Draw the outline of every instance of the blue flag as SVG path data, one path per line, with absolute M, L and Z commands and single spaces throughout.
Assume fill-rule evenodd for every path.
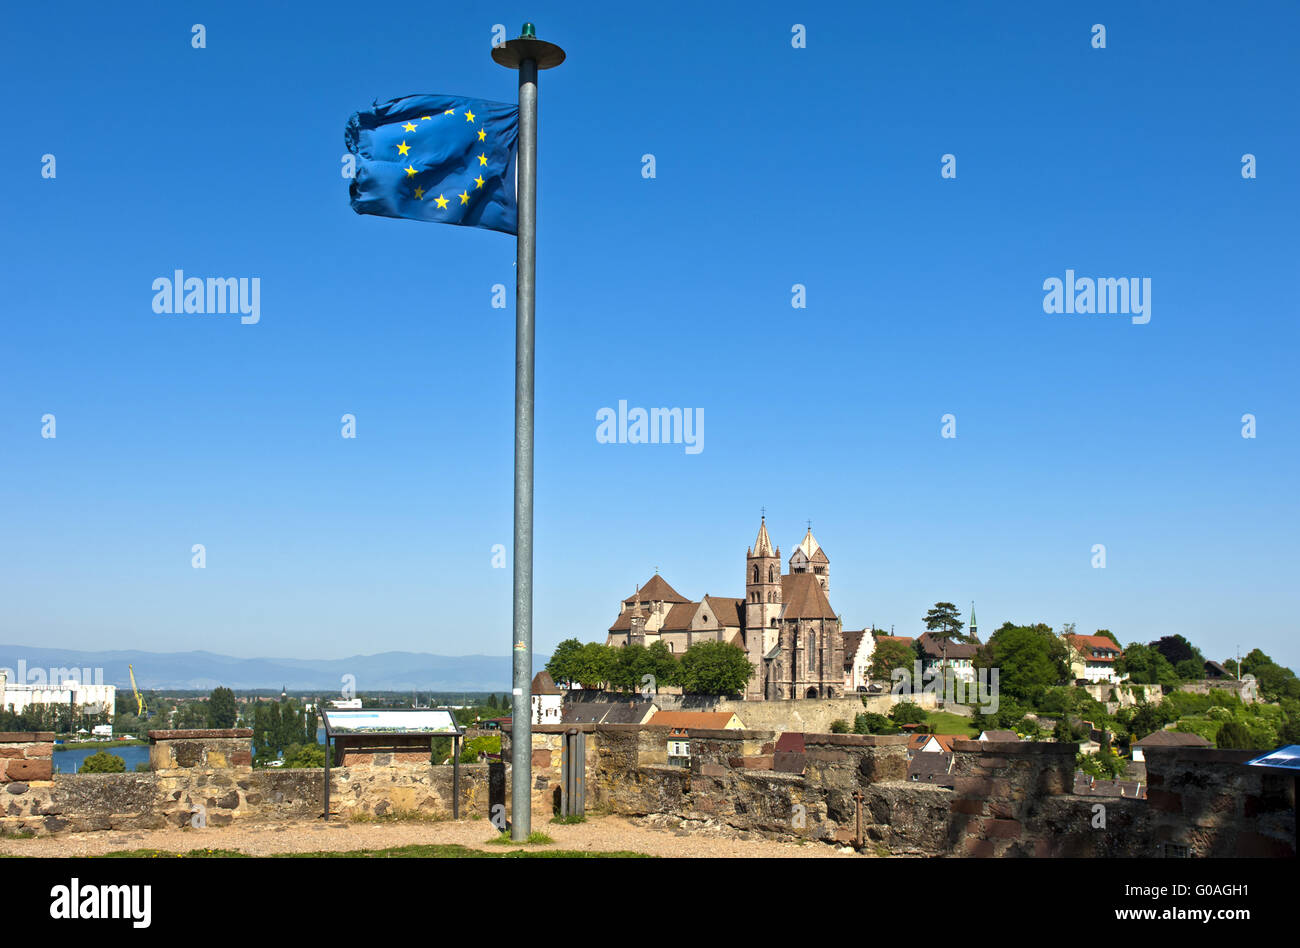
M 355 175 L 350 186 L 351 205 L 357 213 L 479 227 L 510 234 L 517 234 L 515 168 L 518 128 L 517 106 L 458 96 L 426 95 L 403 97 L 352 115 L 345 132 L 346 147 L 356 158 Z

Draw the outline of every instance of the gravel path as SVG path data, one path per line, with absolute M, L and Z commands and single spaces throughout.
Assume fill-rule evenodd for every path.
M 63 857 L 96 855 L 116 851 L 146 849 L 181 852 L 202 848 L 236 850 L 253 856 L 295 852 L 372 850 L 413 844 L 454 843 L 476 849 L 503 851 L 508 847 L 487 844 L 494 831 L 485 819 L 454 822 L 332 823 L 313 821 L 232 825 L 224 828 L 103 831 L 26 839 L 0 838 L 0 853 L 37 857 Z M 687 857 L 852 858 L 857 854 L 823 843 L 738 838 L 734 833 L 708 828 L 689 830 L 647 825 L 643 821 L 614 816 L 589 816 L 586 824 L 562 825 L 535 820 L 532 828 L 554 838 L 554 845 L 527 847 L 587 851 L 626 850 L 650 855 Z

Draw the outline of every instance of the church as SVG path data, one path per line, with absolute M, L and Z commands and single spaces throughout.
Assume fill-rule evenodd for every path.
M 744 598 L 705 596 L 697 603 L 682 596 L 657 574 L 620 605 L 620 613 L 608 631 L 607 645 L 650 644 L 660 640 L 676 655 L 700 641 L 723 641 L 743 648 L 755 670 L 745 693 L 746 700 L 836 697 L 854 690 L 865 666 L 856 654 L 861 643 L 869 648 L 873 636 L 859 632 L 847 633 L 851 641 L 848 652 L 842 623 L 829 603 L 829 559 L 810 529 L 789 558 L 789 572 L 782 573 L 780 547 L 773 548 L 763 517 L 755 543 L 746 552 Z

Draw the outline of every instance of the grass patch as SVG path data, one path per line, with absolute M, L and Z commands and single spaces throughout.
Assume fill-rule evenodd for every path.
M 96 748 L 102 750 L 110 750 L 122 747 L 147 745 L 148 741 L 142 740 L 118 741 L 71 741 L 54 745 L 54 751 L 59 752 L 63 751 Z
M 195 849 L 182 853 L 153 849 L 143 849 L 111 852 L 95 858 L 248 858 L 247 854 L 234 850 L 210 848 Z
M 978 736 L 979 730 L 973 726 L 971 718 L 947 712 L 929 711 L 927 715 L 926 723 L 930 729 L 930 733 L 960 735 L 964 737 L 974 738 Z
M 585 823 L 586 819 L 585 815 L 570 814 L 566 816 L 557 816 L 552 818 L 550 822 L 553 824 L 570 825 Z
M 542 845 L 555 843 L 553 839 L 547 835 L 539 831 L 534 831 L 530 833 L 526 840 L 518 843 L 512 839 L 509 831 L 503 831 L 499 836 L 485 841 L 490 844 L 511 845 L 522 845 L 526 844 L 535 845 Z

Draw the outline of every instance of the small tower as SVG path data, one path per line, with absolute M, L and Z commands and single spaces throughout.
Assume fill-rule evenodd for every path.
M 973 602 L 972 600 L 970 616 L 968 627 L 968 634 L 973 641 L 978 641 L 978 635 L 975 611 Z
M 790 573 L 810 572 L 815 574 L 824 592 L 829 594 L 829 559 L 814 537 L 809 523 L 807 533 L 790 558 Z
M 646 618 L 641 607 L 639 585 L 636 591 L 635 599 L 629 619 L 630 629 L 628 639 L 628 645 L 645 645 L 645 630 Z

